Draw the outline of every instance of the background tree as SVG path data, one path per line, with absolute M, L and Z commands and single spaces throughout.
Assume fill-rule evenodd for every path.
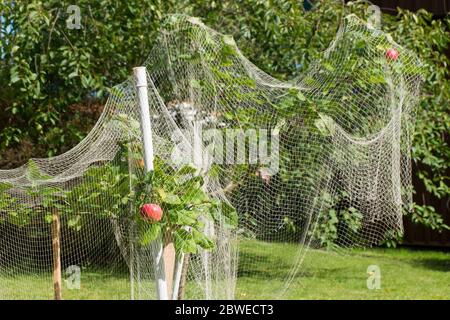
M 340 1 L 317 1 L 313 10 L 306 12 L 301 1 L 291 0 L 265 1 L 256 0 L 240 1 L 158 0 L 146 1 L 132 0 L 125 2 L 106 0 L 94 2 L 83 0 L 77 2 L 81 15 L 81 29 L 68 29 L 66 21 L 71 16 L 66 11 L 71 2 L 51 0 L 45 1 L 31 0 L 26 2 L 4 1 L 0 3 L 1 20 L 0 37 L 0 80 L 2 84 L 0 91 L 0 167 L 9 168 L 25 163 L 30 156 L 50 156 L 66 151 L 82 139 L 94 124 L 108 95 L 108 88 L 122 81 L 129 76 L 131 68 L 143 62 L 155 38 L 163 14 L 179 12 L 202 17 L 205 23 L 224 33 L 232 34 L 245 55 L 262 69 L 280 79 L 296 79 L 334 38 L 342 16 L 353 11 L 363 14 L 367 5 L 351 3 L 344 8 Z M 450 149 L 448 144 L 450 128 L 449 109 L 449 60 L 446 55 L 450 40 L 450 19 L 433 20 L 431 14 L 424 11 L 417 12 L 399 11 L 397 16 L 383 15 L 382 29 L 391 33 L 396 41 L 417 53 L 426 66 L 423 93 L 417 115 L 417 124 L 413 152 L 416 173 L 430 193 L 441 200 L 450 197 Z M 435 229 L 445 229 L 441 212 L 437 212 L 433 207 L 416 205 L 411 219 Z

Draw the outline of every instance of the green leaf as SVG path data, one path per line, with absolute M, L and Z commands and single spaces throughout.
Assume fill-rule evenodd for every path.
M 44 217 L 45 222 L 49 224 L 52 223 L 53 219 L 53 215 L 51 214 L 46 214 Z
M 221 209 L 222 217 L 224 218 L 224 222 L 230 227 L 234 229 L 235 228 L 237 228 L 239 221 L 239 217 L 237 211 L 232 206 L 225 202 L 221 202 Z
M 196 224 L 197 224 L 198 220 L 197 219 L 198 214 L 196 214 L 194 210 L 170 210 L 169 213 L 170 217 L 170 221 L 174 224 L 176 224 L 182 226 L 192 226 Z
M 200 204 L 209 200 L 208 196 L 206 194 L 203 190 L 199 189 L 194 189 L 196 190 L 189 191 L 183 198 L 183 202 L 187 204 L 188 205 L 195 205 Z
M 197 251 L 197 245 L 193 238 L 193 237 L 192 233 L 184 229 L 178 229 L 174 234 L 174 245 L 176 249 L 177 252 L 190 253 L 196 253 Z
M 140 242 L 142 246 L 147 246 L 157 238 L 161 231 L 161 227 L 160 224 L 148 224 L 146 227 L 146 229 L 141 238 Z
M 197 245 L 206 250 L 210 250 L 214 249 L 215 245 L 213 241 L 207 237 L 204 233 L 199 231 L 195 229 L 192 230 L 193 236 L 193 238 Z
M 76 70 L 74 71 L 68 75 L 69 80 L 70 79 L 78 76 L 78 71 Z
M 186 165 L 182 167 L 177 171 L 177 176 L 192 174 L 195 174 L 197 172 L 197 168 L 194 167 L 190 165 Z
M 191 87 L 197 89 L 201 89 L 202 87 L 202 86 L 201 82 L 195 79 L 192 79 L 190 82 Z
M 0 183 L 0 197 L 2 193 L 12 188 L 12 184 L 8 183 Z
M 173 205 L 178 205 L 182 203 L 181 199 L 177 195 L 173 194 L 167 194 L 165 198 L 161 200 L 164 201 L 162 202 L 168 204 Z
M 75 231 L 80 231 L 81 229 L 81 216 L 79 215 L 78 215 L 71 217 L 68 221 L 68 227 L 77 230 Z
M 26 176 L 28 180 L 32 182 L 33 181 L 47 180 L 51 178 L 52 177 L 42 172 L 41 171 L 38 166 L 34 161 L 30 159 L 28 162 L 27 167 Z
M 333 119 L 329 116 L 324 114 L 319 113 L 319 118 L 315 120 L 314 124 L 321 134 L 325 136 L 333 136 L 335 132 L 335 123 Z
M 298 91 L 297 96 L 298 100 L 302 101 L 306 101 L 306 97 L 304 95 L 301 91 Z

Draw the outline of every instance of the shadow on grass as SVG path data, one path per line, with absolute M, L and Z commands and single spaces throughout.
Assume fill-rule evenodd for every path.
M 265 255 L 255 253 L 245 252 L 241 252 L 239 256 L 238 273 L 238 277 L 242 277 L 263 278 L 265 279 L 270 278 L 272 279 L 277 278 L 281 279 L 288 276 L 292 266 L 284 262 L 279 259 Z M 254 263 L 257 261 L 259 263 Z
M 421 267 L 436 271 L 446 272 L 450 272 L 450 258 L 448 259 L 427 258 L 423 258 L 419 259 L 412 259 L 411 264 Z

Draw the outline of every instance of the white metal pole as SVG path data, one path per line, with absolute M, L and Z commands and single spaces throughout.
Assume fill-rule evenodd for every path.
M 172 300 L 178 300 L 179 291 L 182 272 L 184 259 L 185 256 L 183 252 L 178 259 L 177 257 L 176 266 L 175 264 L 174 278 L 173 285 Z
M 140 108 L 141 126 L 144 148 L 144 160 L 146 173 L 154 169 L 153 162 L 153 151 L 152 134 L 148 96 L 147 72 L 145 67 L 135 67 L 133 70 L 135 79 L 135 83 L 137 90 L 138 99 Z M 163 253 L 162 237 L 160 236 L 151 244 L 154 254 L 154 259 L 157 295 L 159 300 L 168 300 L 168 294 L 165 276 Z

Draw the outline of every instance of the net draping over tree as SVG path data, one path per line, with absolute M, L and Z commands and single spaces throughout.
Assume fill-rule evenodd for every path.
M 102 298 L 107 290 L 115 293 L 115 298 L 153 299 L 158 297 L 156 281 L 164 279 L 169 299 L 233 299 L 242 278 L 250 279 L 261 298 L 280 298 L 296 277 L 308 248 L 324 247 L 333 248 L 378 245 L 391 235 L 402 231 L 402 213 L 411 204 L 410 159 L 411 134 L 414 127 L 414 106 L 418 97 L 421 65 L 414 55 L 398 45 L 386 34 L 369 26 L 354 15 L 346 17 L 334 40 L 322 56 L 295 82 L 281 82 L 264 73 L 243 56 L 232 38 L 208 28 L 199 19 L 178 15 L 167 16 L 146 64 L 154 162 L 152 170 L 146 173 L 137 93 L 133 78 L 113 88 L 100 119 L 87 137 L 71 150 L 53 158 L 33 159 L 18 169 L 0 171 L 0 298 L 70 298 L 75 294 L 66 288 L 73 280 L 60 281 L 74 270 L 82 273 L 78 298 Z M 298 248 L 287 263 L 276 258 L 276 252 L 285 242 Z M 94 285 L 94 274 L 102 279 L 104 286 Z M 271 266 L 272 270 L 259 270 L 262 262 Z M 273 281 L 266 282 L 268 273 Z

